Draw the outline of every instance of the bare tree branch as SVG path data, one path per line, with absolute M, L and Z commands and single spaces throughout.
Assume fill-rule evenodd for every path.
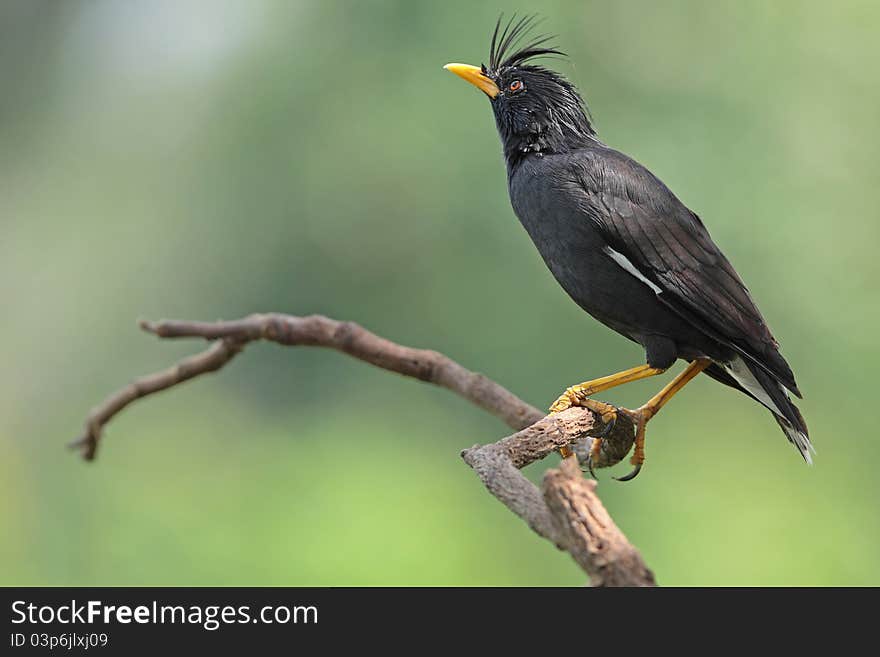
M 133 401 L 222 368 L 252 341 L 265 340 L 288 346 L 316 346 L 334 349 L 384 369 L 444 387 L 501 419 L 518 432 L 492 444 L 465 449 L 461 456 L 473 468 L 489 491 L 540 535 L 568 552 L 597 585 L 652 586 L 655 580 L 638 553 L 614 523 L 595 493 L 596 482 L 584 479 L 575 458 L 566 459 L 561 466 L 546 473 L 541 491 L 518 470 L 564 447 L 573 447 L 582 461 L 592 445 L 591 433 L 602 425 L 588 409 L 574 408 L 548 417 L 491 379 L 469 370 L 439 352 L 402 346 L 380 337 L 351 322 L 341 322 L 318 315 L 299 317 L 274 313 L 253 315 L 234 321 L 200 322 L 166 320 L 140 323 L 142 329 L 162 338 L 202 338 L 213 342 L 209 348 L 162 371 L 142 377 L 113 393 L 89 412 L 83 433 L 71 446 L 80 450 L 86 460 L 94 460 L 105 425 Z M 618 463 L 631 449 L 634 433 L 631 421 L 623 414 L 602 443 L 597 468 Z
M 615 524 L 595 493 L 597 481 L 583 478 L 574 458 L 568 458 L 556 469 L 549 470 L 544 477 L 542 489 L 544 498 L 559 534 L 557 540 L 587 573 L 593 586 L 612 586 L 643 587 L 656 585 L 653 573 L 645 564 L 638 550 L 633 547 Z
M 463 450 L 462 457 L 475 471 L 489 491 L 514 513 L 524 520 L 533 531 L 567 551 L 590 577 L 592 586 L 655 586 L 654 574 L 647 568 L 640 555 L 617 527 L 595 493 L 596 482 L 584 478 L 575 458 L 565 459 L 559 468 L 549 470 L 545 475 L 541 491 L 522 474 L 519 469 L 581 439 L 596 427 L 596 419 L 589 410 L 574 407 L 558 414 L 548 416 L 515 434 L 494 443 Z M 607 444 L 612 454 L 600 453 L 599 466 L 610 465 L 622 450 L 624 456 L 633 443 L 633 425 L 623 415 L 611 435 L 603 443 L 603 449 Z M 584 451 L 589 451 L 589 441 L 581 445 Z

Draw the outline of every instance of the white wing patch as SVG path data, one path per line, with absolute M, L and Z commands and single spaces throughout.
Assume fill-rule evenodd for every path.
M 662 292 L 661 288 L 648 279 L 638 271 L 631 261 L 622 254 L 608 246 L 604 246 L 603 251 L 625 270 L 647 285 L 658 295 Z

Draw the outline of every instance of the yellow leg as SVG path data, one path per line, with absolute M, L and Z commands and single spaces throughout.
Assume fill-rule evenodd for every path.
M 664 369 L 650 367 L 649 365 L 642 365 L 621 372 L 582 383 L 568 388 L 554 403 L 550 408 L 550 413 L 557 413 L 573 406 L 581 406 L 591 395 L 624 384 L 664 373 Z
M 647 422 L 658 413 L 665 404 L 691 380 L 710 365 L 711 361 L 707 359 L 697 359 L 690 363 L 687 368 L 678 375 L 668 384 L 638 409 L 634 411 L 623 411 L 635 421 L 637 429 L 633 454 L 631 462 L 635 467 L 631 473 L 617 480 L 621 481 L 627 481 L 635 477 L 639 472 L 645 460 L 645 435 Z
M 646 410 L 650 409 L 651 416 L 655 415 L 666 403 L 690 381 L 711 364 L 710 359 L 697 359 L 690 363 L 686 369 L 684 370 L 660 391 L 640 408 L 640 410 Z

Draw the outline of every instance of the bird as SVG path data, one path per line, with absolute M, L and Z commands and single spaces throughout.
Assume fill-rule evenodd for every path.
M 792 371 L 742 279 L 711 237 L 702 220 L 644 165 L 599 140 L 590 113 L 575 85 L 561 74 L 535 61 L 541 58 L 565 58 L 547 35 L 533 36 L 538 17 L 532 15 L 496 21 L 487 62 L 479 66 L 451 63 L 443 67 L 478 88 L 489 100 L 502 146 L 511 205 L 554 278 L 576 304 L 598 321 L 645 348 L 644 364 L 568 387 L 549 408 L 554 414 L 576 405 L 590 409 L 602 420 L 603 430 L 593 442 L 587 462 L 591 474 L 603 440 L 621 412 L 632 420 L 635 430 L 631 472 L 618 480 L 629 481 L 639 474 L 645 461 L 646 425 L 673 396 L 700 373 L 741 392 L 769 409 L 782 431 L 809 465 L 814 451 L 804 418 L 790 396 L 802 397 Z M 688 363 L 683 371 L 638 409 L 623 409 L 591 398 L 596 394 L 623 384 L 663 374 L 679 359 Z M 571 456 L 571 449 L 564 448 L 560 455 Z

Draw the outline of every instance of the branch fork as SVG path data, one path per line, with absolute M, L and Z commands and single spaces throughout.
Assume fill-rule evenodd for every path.
M 489 492 L 528 524 L 533 531 L 569 553 L 596 586 L 655 586 L 654 578 L 639 554 L 615 524 L 595 492 L 596 482 L 583 477 L 578 461 L 586 461 L 594 435 L 602 429 L 602 421 L 586 408 L 575 407 L 547 416 L 488 377 L 469 370 L 439 352 L 403 346 L 376 335 L 353 322 L 342 322 L 318 315 L 301 317 L 276 313 L 250 315 L 238 320 L 210 322 L 168 320 L 139 322 L 143 330 L 164 339 L 201 338 L 212 342 L 208 348 L 163 370 L 139 378 L 109 395 L 88 414 L 82 434 L 71 444 L 88 462 L 95 459 L 105 425 L 132 402 L 224 367 L 251 342 L 265 340 L 288 346 L 310 346 L 331 348 L 378 367 L 445 388 L 499 418 L 517 432 L 492 443 L 463 450 L 460 456 L 472 467 Z M 603 439 L 596 467 L 606 467 L 620 461 L 631 449 L 635 435 L 632 422 L 622 414 L 609 434 Z M 564 447 L 572 447 L 577 455 L 564 460 L 559 467 L 546 471 L 540 490 L 519 471 L 524 467 Z

